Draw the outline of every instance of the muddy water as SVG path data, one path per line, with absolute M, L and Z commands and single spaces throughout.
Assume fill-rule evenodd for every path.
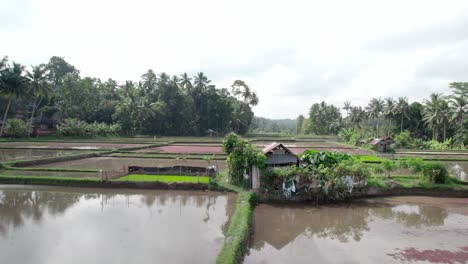
M 110 149 L 121 149 L 137 147 L 143 147 L 148 146 L 148 144 L 118 143 L 97 143 L 93 142 L 85 143 L 60 142 L 59 142 L 4 142 L 0 143 L 0 147 L 17 148 L 42 149 L 54 148 L 67 149 L 87 150 Z
M 59 157 L 67 155 L 75 155 L 88 153 L 88 151 L 70 150 L 53 150 L 31 149 L 0 149 L 0 162 L 5 161 L 23 160 L 27 160 L 43 158 L 54 157 Z
M 147 166 L 160 167 L 180 165 L 189 166 L 198 166 L 205 167 L 214 165 L 221 169 L 225 169 L 225 161 L 213 160 L 214 161 L 196 160 L 170 159 L 160 159 L 138 158 L 127 158 L 105 157 L 97 157 L 95 158 L 90 158 L 70 161 L 45 164 L 35 166 L 31 166 L 35 168 L 57 168 L 80 169 L 93 169 L 100 170 L 98 169 L 107 170 L 122 171 L 125 166 Z
M 235 196 L 208 192 L 174 191 L 143 191 L 59 188 L 42 187 L 0 186 L 0 263 L 61 263 L 214 263 L 217 254 L 221 248 L 228 219 L 234 208 Z
M 254 211 L 255 223 L 254 242 L 244 263 L 403 263 L 429 263 L 438 261 L 438 263 L 468 263 L 468 199 L 417 197 L 396 197 L 358 201 L 348 204 L 315 207 L 298 205 L 294 206 L 262 205 L 257 206 Z

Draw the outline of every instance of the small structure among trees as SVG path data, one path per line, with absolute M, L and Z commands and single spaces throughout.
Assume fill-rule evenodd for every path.
M 289 166 L 294 165 L 298 165 L 298 158 L 290 149 L 283 145 L 283 144 L 275 142 L 265 148 L 262 152 L 266 157 L 265 165 L 269 167 Z
M 396 142 L 390 137 L 388 135 L 387 137 L 379 138 L 373 138 L 367 143 L 372 146 L 374 150 L 381 152 L 386 152 L 390 150 L 390 145 Z

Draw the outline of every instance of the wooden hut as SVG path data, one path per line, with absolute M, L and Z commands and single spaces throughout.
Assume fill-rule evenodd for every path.
M 386 152 L 390 150 L 390 145 L 396 142 L 390 137 L 384 137 L 382 138 L 373 138 L 367 143 L 372 146 L 373 146 L 374 150 L 381 152 Z
M 298 158 L 290 149 L 283 145 L 283 144 L 275 142 L 265 148 L 262 152 L 266 157 L 266 162 L 265 162 L 268 167 L 286 166 L 297 165 L 298 163 Z

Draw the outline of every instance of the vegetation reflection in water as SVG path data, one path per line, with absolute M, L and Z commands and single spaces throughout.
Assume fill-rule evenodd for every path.
M 231 194 L 227 195 L 207 192 L 177 191 L 148 191 L 85 189 L 41 187 L 34 186 L 30 188 L 0 186 L 0 254 L 3 263 L 147 263 L 157 260 L 167 263 L 181 263 L 186 262 L 213 263 L 222 243 L 229 218 L 234 208 L 235 197 Z
M 314 207 L 299 205 L 258 205 L 255 210 L 255 231 L 254 240 L 249 254 L 246 258 L 245 263 L 284 263 L 289 260 L 298 263 L 308 263 L 312 260 L 322 263 L 373 263 L 398 263 L 402 261 L 399 250 L 425 250 L 429 253 L 433 250 L 444 250 L 448 252 L 453 252 L 468 246 L 466 238 L 468 234 L 468 199 L 416 197 L 397 197 L 395 198 L 382 198 L 370 200 L 363 200 L 349 204 Z

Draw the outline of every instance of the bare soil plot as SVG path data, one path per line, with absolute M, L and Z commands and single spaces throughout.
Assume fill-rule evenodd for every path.
M 223 153 L 221 146 L 206 146 L 194 145 L 190 144 L 192 145 L 170 145 L 144 149 L 136 151 L 134 152 L 152 152 L 173 153 L 208 153 L 206 154 L 215 153 Z
M 70 155 L 84 154 L 90 151 L 72 150 L 58 150 L 36 149 L 0 149 L 0 162 L 20 160 L 28 160 L 53 157 L 58 157 Z
M 98 143 L 92 142 L 84 143 L 62 142 L 2 142 L 0 144 L 0 148 L 4 147 L 5 148 L 20 148 L 43 149 L 67 149 L 88 150 L 111 149 L 121 149 L 137 147 L 144 147 L 150 144 L 144 144 L 122 143 Z
M 58 176 L 62 177 L 83 178 L 100 178 L 101 174 L 98 172 L 74 172 L 64 171 L 66 172 L 58 171 L 45 171 L 13 170 L 0 170 L 0 174 L 5 175 L 10 175 L 15 176 L 19 175 L 24 176 L 39 176 L 37 177 L 46 176 Z
M 218 170 L 222 170 L 226 168 L 225 161 L 213 160 L 214 161 L 197 160 L 167 159 L 134 158 L 102 157 L 97 157 L 93 158 L 89 158 L 63 162 L 59 162 L 40 165 L 29 167 L 32 168 L 55 168 L 78 169 L 90 169 L 112 171 L 123 171 L 124 167 L 133 166 L 145 166 L 147 167 L 152 166 L 161 167 L 181 165 L 182 166 L 197 166 L 202 167 L 213 166 L 217 166 Z

